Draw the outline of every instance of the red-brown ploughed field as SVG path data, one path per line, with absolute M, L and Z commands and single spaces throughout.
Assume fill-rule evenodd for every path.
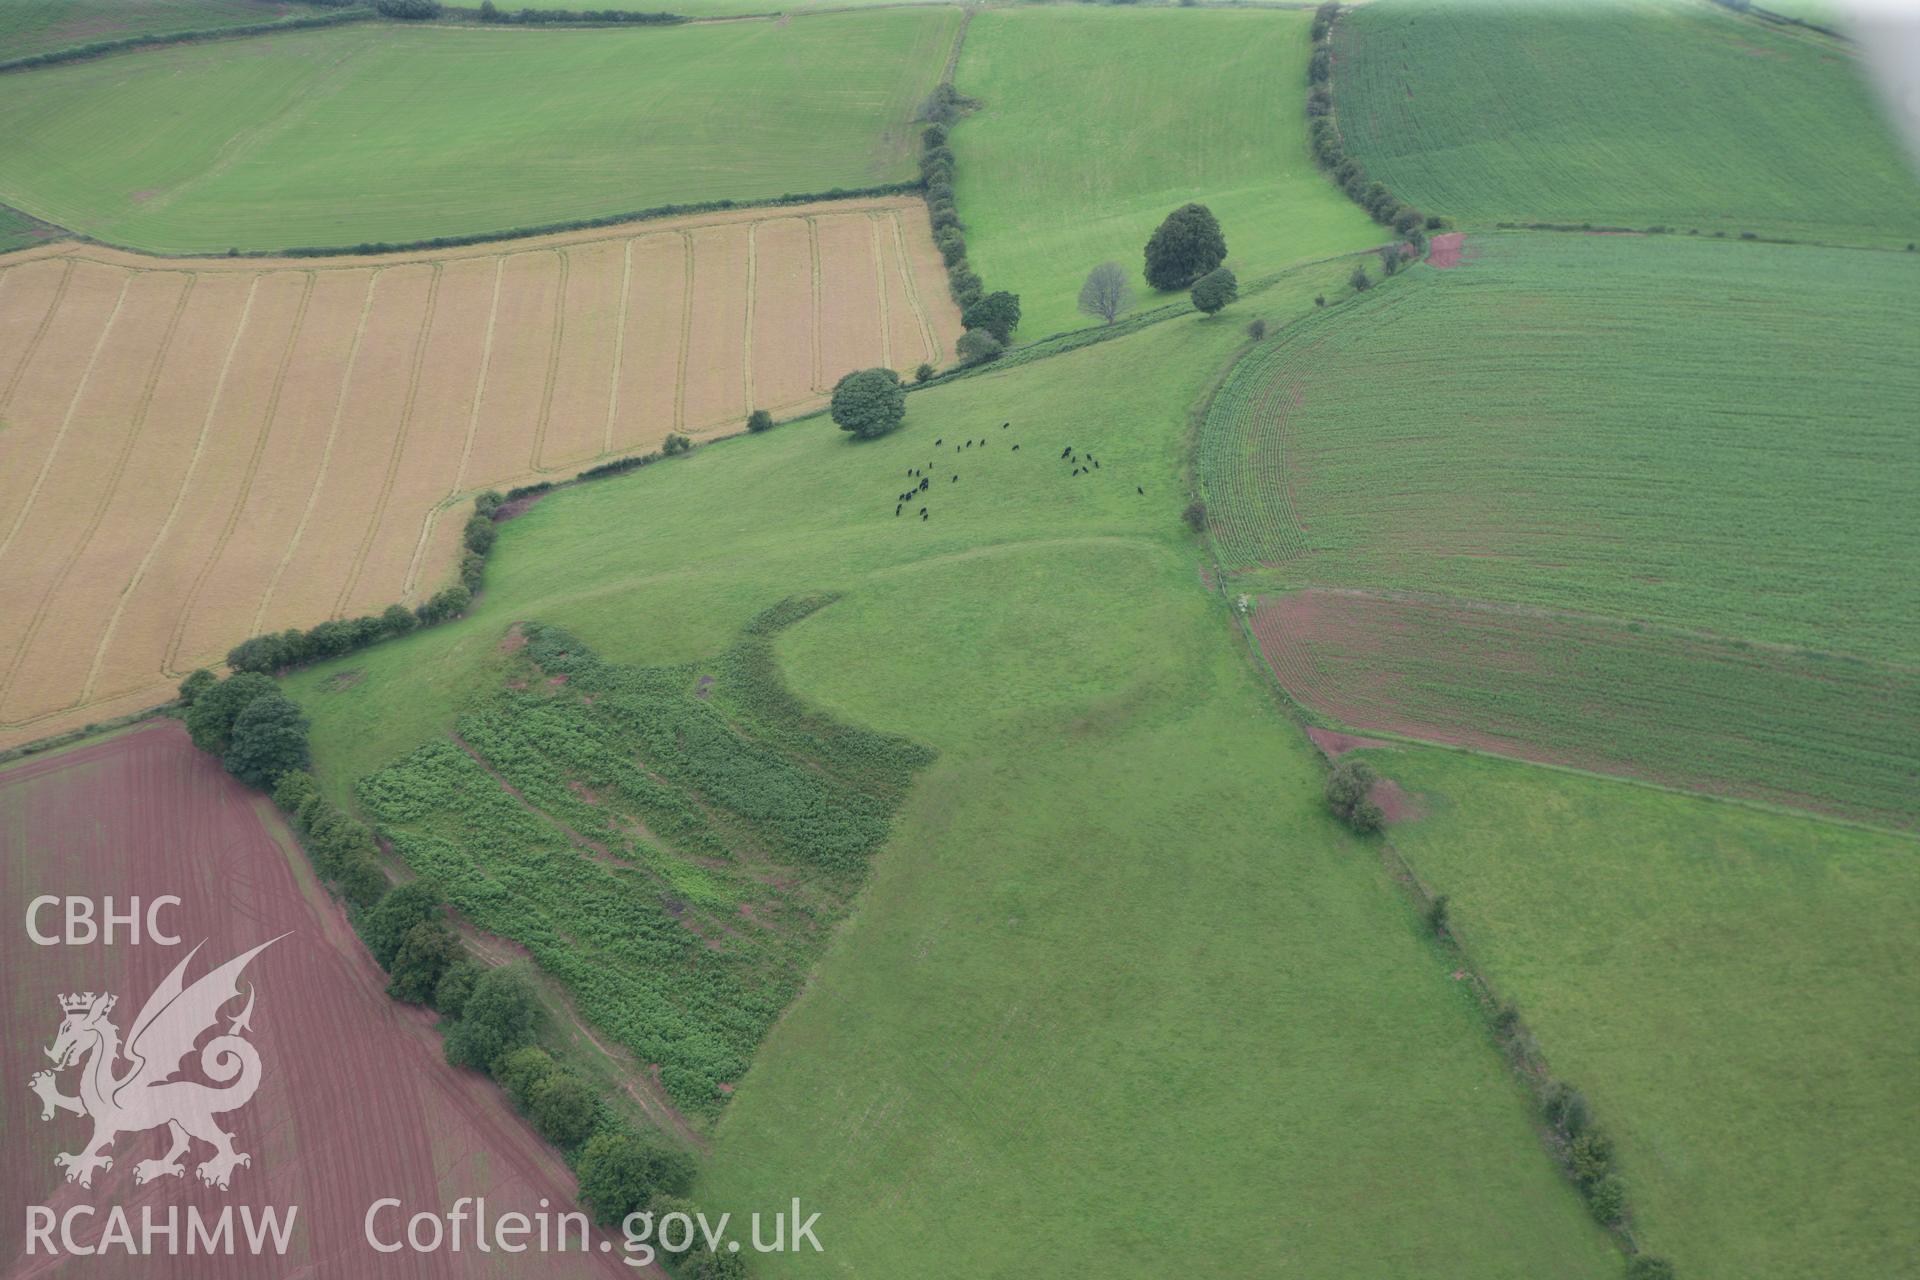
M 462 1251 L 377 1253 L 364 1241 L 363 1218 L 374 1200 L 398 1196 L 405 1208 L 381 1219 L 389 1239 L 415 1211 L 446 1213 L 460 1196 L 485 1196 L 489 1214 L 575 1211 L 573 1177 L 484 1078 L 446 1066 L 429 1016 L 391 1001 L 384 980 L 264 799 L 240 787 L 191 745 L 177 722 L 163 721 L 56 755 L 29 759 L 0 771 L 0 949 L 5 985 L 4 1067 L 0 1067 L 0 1273 L 13 1278 L 48 1276 L 358 1280 L 363 1277 L 605 1277 L 660 1273 L 623 1266 L 620 1250 L 559 1253 L 477 1253 L 469 1226 Z M 62 1111 L 46 1122 L 29 1085 L 61 1023 L 63 993 L 113 992 L 119 1000 L 109 1017 L 125 1035 L 146 997 L 196 943 L 205 943 L 186 971 L 187 981 L 282 933 L 248 967 L 219 1025 L 224 1032 L 251 984 L 257 995 L 247 1036 L 263 1062 L 259 1091 L 248 1104 L 217 1119 L 252 1162 L 235 1170 L 228 1192 L 201 1185 L 193 1169 L 211 1150 L 198 1142 L 185 1158 L 186 1174 L 135 1185 L 135 1164 L 165 1153 L 165 1129 L 123 1133 L 113 1144 L 111 1169 L 95 1173 L 90 1190 L 66 1183 L 53 1157 L 85 1145 L 91 1123 Z M 138 1233 L 141 1207 L 194 1206 L 208 1219 L 227 1206 L 299 1206 L 287 1254 L 275 1255 L 26 1257 L 27 1206 L 46 1205 L 57 1215 L 84 1203 L 97 1211 L 74 1228 L 81 1243 L 99 1240 L 110 1205 L 124 1206 Z M 40 895 L 149 900 L 170 893 L 183 901 L 161 919 L 181 945 L 36 945 L 26 931 L 28 904 Z M 59 1074 L 60 1090 L 73 1095 L 82 1066 Z M 58 910 L 40 913 L 41 932 L 58 932 Z M 183 1078 L 197 1078 L 198 1054 L 191 1054 Z

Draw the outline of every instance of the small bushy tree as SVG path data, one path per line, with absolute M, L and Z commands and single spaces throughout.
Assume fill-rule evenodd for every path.
M 1595 1219 L 1603 1224 L 1612 1225 L 1621 1221 L 1626 1212 L 1626 1188 L 1622 1179 L 1615 1175 L 1608 1175 L 1601 1178 L 1588 1189 L 1588 1205 Z
M 1208 526 L 1207 510 L 1203 501 L 1196 498 L 1189 502 L 1183 510 L 1182 517 L 1189 529 L 1195 533 L 1203 533 Z
M 839 427 L 860 439 L 878 438 L 897 428 L 904 417 L 905 407 L 904 389 L 896 372 L 887 368 L 871 368 L 846 374 L 836 384 L 830 402 L 830 415 Z
M 434 998 L 442 976 L 459 953 L 459 943 L 452 930 L 436 917 L 416 923 L 405 935 L 393 959 L 388 995 L 407 1003 L 426 1004 Z
M 968 364 L 982 363 L 994 359 L 1004 351 L 1004 345 L 990 332 L 983 328 L 965 332 L 956 343 L 956 352 L 962 361 Z
M 247 785 L 260 789 L 270 789 L 284 773 L 305 769 L 309 762 L 309 720 L 293 701 L 275 690 L 252 699 L 235 719 L 223 763 L 228 772 Z
M 218 678 L 209 670 L 202 668 L 191 672 L 179 686 L 179 697 L 186 706 L 191 707 L 200 695 L 218 684 Z
M 509 966 L 489 970 L 478 978 L 460 1017 L 447 1032 L 442 1046 L 449 1063 L 487 1071 L 503 1054 L 533 1042 L 537 1023 L 537 1005 L 529 981 L 516 967 Z
M 1169 291 L 1187 288 L 1202 276 L 1220 266 L 1226 257 L 1227 247 L 1219 222 L 1205 205 L 1190 203 L 1170 214 L 1154 232 L 1145 249 L 1145 279 L 1156 290 Z
M 458 1018 L 462 1014 L 476 982 L 483 971 L 477 963 L 463 953 L 448 965 L 435 989 L 433 1000 L 435 1010 L 445 1017 Z
M 1675 1280 L 1675 1271 L 1671 1262 L 1661 1257 L 1645 1254 L 1638 1254 L 1629 1260 L 1626 1274 L 1627 1280 Z
M 539 1046 L 528 1045 L 504 1054 L 495 1062 L 492 1073 L 495 1079 L 519 1107 L 526 1108 L 530 1103 L 533 1089 L 557 1069 L 551 1054 Z
M 395 887 L 359 921 L 359 933 L 376 962 L 390 972 L 405 940 L 416 925 L 439 916 L 441 903 L 437 889 L 428 881 L 416 880 Z
M 692 445 L 690 438 L 683 434 L 670 432 L 663 443 L 662 450 L 663 455 L 669 457 L 681 455 L 690 452 Z
M 1357 832 L 1369 834 L 1380 829 L 1385 817 L 1369 796 L 1379 780 L 1378 772 L 1366 761 L 1352 756 L 1337 762 L 1328 778 L 1324 793 L 1330 810 Z
M 749 415 L 746 422 L 746 429 L 752 433 L 760 433 L 770 430 L 774 425 L 772 414 L 767 409 L 755 409 Z
M 557 1068 L 532 1085 L 528 1094 L 527 1111 L 537 1130 L 550 1141 L 563 1148 L 572 1148 L 586 1139 L 597 1119 L 598 1101 L 591 1087 L 570 1071 Z
M 1006 291 L 995 291 L 984 295 L 965 310 L 962 317 L 963 327 L 969 330 L 984 330 L 990 333 L 1003 345 L 1009 342 L 1020 321 L 1021 311 L 1019 296 Z
M 683 1152 L 662 1147 L 628 1133 L 603 1133 L 588 1139 L 576 1166 L 581 1200 L 591 1208 L 595 1220 L 603 1225 L 617 1224 L 628 1214 L 646 1207 L 658 1196 L 685 1196 L 693 1181 L 694 1169 L 690 1158 Z
M 1363 264 L 1357 264 L 1350 275 L 1348 282 L 1350 286 L 1356 293 L 1363 292 L 1370 288 L 1373 283 Z
M 195 746 L 211 754 L 224 756 L 230 744 L 230 736 L 237 718 L 253 700 L 267 694 L 277 694 L 277 688 L 272 679 L 262 673 L 242 671 L 211 686 L 202 688 L 186 715 L 186 727 Z
M 1217 267 L 1196 282 L 1191 290 L 1190 297 L 1195 307 L 1209 316 L 1215 314 L 1237 299 L 1237 276 L 1227 267 Z

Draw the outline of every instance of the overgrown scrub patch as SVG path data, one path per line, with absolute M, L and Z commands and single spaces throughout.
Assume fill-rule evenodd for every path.
M 830 601 L 812 597 L 789 601 L 757 617 L 731 648 L 708 663 L 646 669 L 607 664 L 562 629 L 527 622 L 502 688 L 459 718 L 453 737 L 432 743 L 359 784 L 359 800 L 402 859 L 441 886 L 462 917 L 522 945 L 571 992 L 588 1018 L 660 1070 L 660 1080 L 676 1103 L 696 1115 L 714 1116 L 845 910 L 913 774 L 932 757 L 922 746 L 834 721 L 808 708 L 785 688 L 772 655 L 772 637 Z

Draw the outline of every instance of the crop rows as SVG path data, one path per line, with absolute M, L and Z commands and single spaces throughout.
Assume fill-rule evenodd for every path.
M 1901 663 L 1920 658 L 1909 620 L 1920 613 L 1920 581 L 1901 567 L 1920 561 L 1920 525 L 1907 491 L 1920 459 L 1910 408 L 1920 400 L 1920 258 L 1852 251 L 1710 243 L 1689 237 L 1472 236 L 1479 255 L 1446 272 L 1424 268 L 1330 309 L 1238 368 L 1217 399 L 1201 440 L 1200 473 L 1223 562 L 1235 569 L 1285 560 L 1284 584 L 1403 590 L 1538 606 Z
M 1904 826 L 1920 822 L 1912 780 L 1920 768 L 1912 726 L 1920 721 L 1920 670 L 1718 641 L 1599 619 L 1440 600 L 1308 589 L 1262 603 L 1252 624 L 1262 650 L 1287 691 L 1312 708 L 1353 728 L 1387 732 Z
M 459 529 L 438 517 L 471 490 L 565 476 L 606 457 L 655 449 L 675 429 L 697 437 L 736 428 L 754 406 L 789 415 L 820 403 L 838 375 L 891 352 L 908 366 L 939 361 L 958 328 L 920 203 L 897 200 L 758 211 L 518 242 L 505 252 L 477 249 L 391 259 L 290 261 L 267 268 L 223 261 L 161 263 L 88 246 L 55 246 L 0 261 L 0 405 L 8 464 L 0 476 L 0 591 L 17 604 L 0 619 L 0 746 L 163 701 L 172 682 L 247 636 L 384 607 L 437 590 L 449 572 Z
M 1520 0 L 1441 6 L 1394 0 L 1354 7 L 1336 27 L 1336 109 L 1345 145 L 1373 176 L 1413 204 L 1481 225 L 1496 221 L 1667 227 L 1736 236 L 1743 231 L 1901 247 L 1920 236 L 1920 188 L 1855 58 L 1824 39 L 1780 32 L 1710 5 L 1545 6 Z

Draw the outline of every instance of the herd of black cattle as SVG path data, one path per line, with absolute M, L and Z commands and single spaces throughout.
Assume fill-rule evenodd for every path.
M 916 498 L 930 492 L 933 464 L 930 460 L 923 468 L 907 468 L 907 478 L 917 480 L 917 484 L 896 496 L 895 516 L 899 517 Z M 1069 444 L 1059 456 L 1059 460 L 1072 466 L 1071 476 L 1089 475 L 1100 469 L 1100 462 L 1089 453 L 1079 453 Z M 970 439 L 954 446 L 955 453 L 962 453 L 977 446 L 984 450 L 988 445 L 988 438 Z M 924 522 L 930 518 L 929 506 L 921 505 L 918 512 L 920 519 Z M 961 478 L 957 472 L 950 474 L 949 484 L 957 484 Z M 934 447 L 944 447 L 944 438 L 935 438 Z M 1018 452 L 1021 446 L 1017 442 L 1011 445 L 1011 452 Z M 1012 423 L 1004 421 L 1000 429 L 1008 430 Z M 1136 485 L 1136 493 L 1144 496 L 1144 488 Z

